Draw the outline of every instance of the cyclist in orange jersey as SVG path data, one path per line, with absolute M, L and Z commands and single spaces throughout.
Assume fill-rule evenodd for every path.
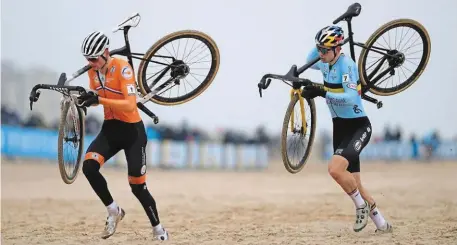
M 109 53 L 109 38 L 101 32 L 95 31 L 88 35 L 84 40 L 81 47 L 82 54 L 88 61 L 92 68 L 88 71 L 91 92 L 79 97 L 79 103 L 84 106 L 93 106 L 102 105 L 104 109 L 104 121 L 101 130 L 87 150 L 82 169 L 92 188 L 107 208 L 108 214 L 104 230 L 101 237 L 105 239 L 114 234 L 119 222 L 123 219 L 125 212 L 113 199 L 108 189 L 106 180 L 99 171 L 103 164 L 118 152 L 124 149 L 128 167 L 128 180 L 132 191 L 143 207 L 153 228 L 153 236 L 159 240 L 168 240 L 168 232 L 161 226 L 155 200 L 151 195 L 146 185 L 146 152 L 147 138 L 144 125 L 136 105 L 136 87 L 133 69 L 127 61 L 116 57 L 111 57 Z

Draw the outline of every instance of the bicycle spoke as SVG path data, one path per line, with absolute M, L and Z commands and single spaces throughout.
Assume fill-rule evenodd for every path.
M 308 116 L 304 119 L 307 121 L 302 123 L 300 104 L 298 100 L 294 107 L 294 111 L 293 116 L 294 122 L 292 126 L 292 130 L 288 127 L 286 135 L 286 148 L 288 158 L 292 168 L 298 168 L 303 161 L 309 146 L 309 139 L 311 131 L 311 123 L 308 124 L 305 122 L 311 122 L 311 109 L 305 101 L 305 115 Z M 287 125 L 291 125 L 290 118 Z M 306 127 L 306 135 L 304 133 Z M 291 135 L 288 134 L 291 133 Z
M 199 86 L 192 86 L 193 80 L 196 80 L 198 84 L 202 84 L 205 79 L 209 74 L 213 58 L 210 50 L 205 43 L 198 39 L 188 37 L 190 38 L 182 38 L 175 40 L 173 40 L 166 44 L 157 51 L 158 54 L 162 50 L 169 55 L 173 57 L 176 60 L 168 65 L 172 66 L 166 73 L 166 75 L 160 74 L 165 71 L 166 67 L 164 68 L 148 67 L 153 70 L 147 73 L 146 82 L 151 90 L 155 87 L 163 84 L 164 79 L 170 79 L 174 70 L 176 70 L 175 75 L 182 66 L 187 66 L 189 70 L 184 77 L 178 77 L 179 81 L 172 86 L 162 90 L 156 96 L 166 96 L 169 100 L 183 96 L 197 88 Z M 154 82 L 150 82 L 151 78 L 158 81 Z M 180 95 L 182 91 L 186 91 L 184 95 Z M 188 90 L 191 86 L 192 90 Z M 186 86 L 183 88 L 180 86 Z M 161 75 L 164 77 L 159 77 Z
M 80 132 L 80 127 L 79 129 L 80 122 L 77 109 L 74 107 L 70 107 L 67 112 L 63 133 L 64 133 L 63 142 L 61 142 L 63 145 L 63 153 L 64 169 L 67 177 L 72 178 L 76 173 L 77 169 L 76 169 L 79 151 L 79 146 L 81 141 Z
M 380 89 L 379 91 L 396 91 L 409 81 L 410 77 L 416 72 L 420 65 L 424 55 L 424 40 L 420 34 L 419 30 L 408 26 L 394 26 L 375 38 L 372 42 L 379 47 L 370 46 L 367 51 L 366 58 L 364 61 L 364 73 L 367 79 L 372 81 L 374 86 Z M 373 49 L 380 48 L 385 49 L 387 46 L 390 50 L 386 52 L 389 54 L 382 65 L 377 70 L 377 68 L 384 57 L 378 55 Z M 383 77 L 379 77 L 380 73 L 385 75 Z M 391 65 L 396 68 L 391 69 Z

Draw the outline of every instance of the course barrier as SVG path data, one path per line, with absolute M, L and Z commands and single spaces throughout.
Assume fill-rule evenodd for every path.
M 242 144 L 238 145 L 207 142 L 162 140 L 159 135 L 152 132 L 148 132 L 147 156 L 146 160 L 148 166 L 161 168 L 174 169 L 210 169 L 243 170 L 261 170 L 267 168 L 269 160 L 267 148 L 262 145 L 258 145 Z M 58 137 L 58 131 L 48 129 L 28 128 L 2 125 L 1 132 L 1 151 L 3 156 L 10 158 L 24 158 L 49 160 L 57 163 Z M 126 166 L 126 159 L 123 151 L 121 151 L 106 162 L 106 165 L 119 166 Z M 84 141 L 84 153 L 95 137 L 94 135 L 86 135 Z
M 422 144 L 415 145 L 405 142 L 379 142 L 377 143 L 369 143 L 362 151 L 360 155 L 360 160 L 386 160 L 397 161 L 414 160 L 427 159 L 425 155 L 427 152 L 426 146 Z M 432 158 L 435 160 L 457 160 L 457 142 L 453 141 L 442 141 L 432 153 Z M 327 161 L 333 154 L 333 145 L 331 143 L 325 145 L 322 157 Z

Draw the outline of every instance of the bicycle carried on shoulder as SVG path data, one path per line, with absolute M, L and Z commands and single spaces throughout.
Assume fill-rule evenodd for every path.
M 218 71 L 220 63 L 220 55 L 218 47 L 213 39 L 205 33 L 194 30 L 183 30 L 170 33 L 154 43 L 145 53 L 136 53 L 131 51 L 128 35 L 129 30 L 139 24 L 141 17 L 137 12 L 126 19 L 114 28 L 112 32 L 123 31 L 125 43 L 123 47 L 109 51 L 112 56 L 116 55 L 125 56 L 134 71 L 133 59 L 141 60 L 138 69 L 138 73 L 136 82 L 139 99 L 137 103 L 138 108 L 151 118 L 156 125 L 160 119 L 143 104 L 150 101 L 156 104 L 167 106 L 178 105 L 191 101 L 205 91 L 213 81 Z M 84 118 L 88 110 L 77 103 L 77 96 L 87 93 L 86 89 L 80 86 L 68 86 L 69 82 L 87 72 L 91 67 L 87 64 L 67 78 L 65 73 L 61 73 L 57 85 L 49 84 L 38 84 L 33 87 L 29 97 L 31 111 L 33 103 L 38 101 L 40 94 L 40 89 L 52 90 L 64 94 L 61 103 L 61 111 L 58 142 L 58 162 L 61 178 L 67 184 L 72 184 L 76 179 L 81 167 L 81 159 L 84 151 L 83 142 L 85 131 Z M 66 147 L 76 149 L 76 156 L 74 157 L 64 154 Z M 172 95 L 173 88 L 177 88 L 177 96 L 166 98 L 165 94 Z M 186 93 L 179 95 L 180 90 Z M 206 74 L 201 73 L 208 69 Z M 200 83 L 195 85 L 195 80 Z M 162 67 L 157 69 L 156 65 Z
M 332 22 L 336 24 L 343 20 L 347 21 L 348 31 L 348 36 L 344 41 L 342 45 L 349 43 L 351 58 L 355 61 L 354 45 L 362 48 L 358 61 L 358 71 L 362 90 L 361 98 L 375 104 L 379 110 L 382 106 L 382 102 L 366 94 L 368 91 L 379 96 L 388 96 L 397 94 L 409 88 L 421 75 L 427 65 L 430 56 L 431 42 L 427 30 L 417 21 L 410 19 L 397 19 L 386 23 L 373 32 L 365 43 L 354 41 L 351 23 L 352 19 L 360 14 L 361 6 L 358 2 L 348 6 L 348 10 Z M 301 96 L 304 87 L 308 85 L 320 86 L 327 90 L 321 83 L 316 83 L 298 76 L 319 61 L 319 57 L 298 68 L 294 64 L 286 75 L 265 74 L 258 84 L 259 92 L 262 98 L 262 90 L 268 88 L 272 79 L 280 80 L 292 87 L 290 94 L 291 99 L 284 117 L 281 136 L 281 153 L 283 163 L 287 171 L 294 174 L 300 172 L 306 164 L 314 142 L 316 125 L 316 109 L 314 99 L 305 98 Z M 397 80 L 403 81 L 398 84 L 390 87 L 386 86 Z M 417 48 L 422 48 L 422 54 L 417 58 Z M 416 64 L 416 68 L 411 70 L 407 65 Z M 293 139 L 287 140 L 288 133 L 292 133 Z M 299 102 L 299 110 L 295 112 L 295 105 Z M 415 32 L 419 35 L 415 38 L 410 32 Z M 373 61 L 367 61 L 375 55 L 378 55 Z M 395 40 L 391 43 L 391 36 L 395 36 Z M 396 39 L 397 35 L 401 37 L 401 41 Z M 405 46 L 412 40 L 411 46 Z M 399 79 L 393 79 L 397 73 Z M 299 159 L 293 162 L 295 155 Z M 305 100 L 307 105 L 307 110 L 305 110 Z M 388 37 L 383 37 L 386 32 Z M 407 72 L 411 73 L 408 78 Z M 291 143 L 299 143 L 294 145 Z

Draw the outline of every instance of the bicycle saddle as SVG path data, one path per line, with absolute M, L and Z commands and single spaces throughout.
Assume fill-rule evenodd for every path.
M 345 13 L 343 14 L 334 21 L 333 20 L 333 24 L 337 24 L 340 21 L 344 19 L 349 18 L 355 17 L 359 15 L 361 11 L 361 6 L 359 3 L 355 3 L 351 5 L 350 5 Z
M 131 15 L 133 16 L 131 16 L 127 18 L 116 27 L 112 29 L 113 33 L 117 32 L 118 30 L 122 30 L 123 28 L 128 26 L 129 27 L 136 27 L 139 23 L 141 19 L 141 17 L 138 12 Z

